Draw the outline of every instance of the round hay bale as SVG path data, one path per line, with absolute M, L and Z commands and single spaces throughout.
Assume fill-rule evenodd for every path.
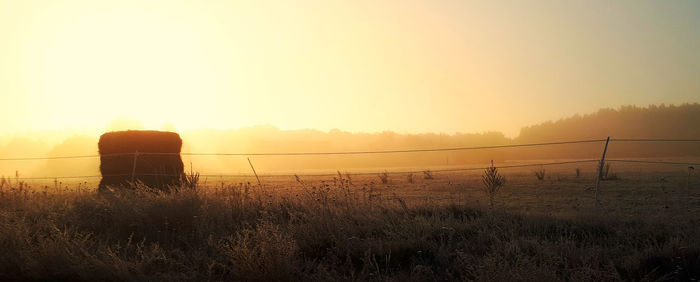
M 139 181 L 152 188 L 163 189 L 180 184 L 184 175 L 184 167 L 180 154 L 183 141 L 177 133 L 157 131 L 142 131 L 130 130 L 105 133 L 100 138 L 98 145 L 100 156 L 100 170 L 102 178 L 98 188 L 103 191 L 107 186 L 118 187 L 127 187 L 131 183 Z

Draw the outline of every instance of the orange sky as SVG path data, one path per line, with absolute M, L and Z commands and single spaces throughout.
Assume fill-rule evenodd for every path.
M 678 103 L 700 101 L 700 1 L 630 1 L 619 3 L 604 1 L 177 1 L 35 1 L 0 0 L 0 135 L 27 130 L 65 129 L 102 131 L 115 118 L 130 118 L 157 130 L 165 124 L 180 129 L 213 128 L 234 128 L 267 123 L 283 129 L 313 128 L 324 130 L 422 132 L 478 132 L 495 129 L 514 137 L 521 126 L 624 104 Z

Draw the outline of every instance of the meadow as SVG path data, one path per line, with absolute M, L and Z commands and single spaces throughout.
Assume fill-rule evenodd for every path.
M 700 278 L 700 190 L 700 178 L 685 167 L 637 166 L 613 167 L 615 176 L 601 183 L 598 206 L 594 199 L 595 172 L 589 165 L 576 172 L 576 164 L 549 168 L 541 179 L 534 175 L 540 168 L 500 170 L 507 182 L 496 196 L 493 209 L 482 189 L 481 171 L 433 173 L 431 179 L 425 174 L 389 174 L 385 181 L 376 175 L 355 175 L 279 177 L 265 175 L 261 188 L 254 177 L 232 179 L 202 178 L 195 189 L 181 187 L 165 193 L 138 186 L 102 194 L 94 192 L 94 184 L 80 180 L 51 183 L 24 183 L 20 180 L 3 179 L 0 193 L 0 281 L 48 280 L 59 281 L 225 281 L 444 281 L 448 280 L 509 281 L 685 281 Z

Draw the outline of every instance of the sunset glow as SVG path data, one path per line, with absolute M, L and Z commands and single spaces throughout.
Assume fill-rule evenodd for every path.
M 638 1 L 624 3 L 561 1 L 492 3 L 465 1 L 354 1 L 350 2 L 304 1 L 300 2 L 256 1 L 251 2 L 225 1 L 0 1 L 0 102 L 3 106 L 0 125 L 4 134 L 25 130 L 90 128 L 100 131 L 115 118 L 138 119 L 145 127 L 159 129 L 167 122 L 179 129 L 215 128 L 224 129 L 268 123 L 283 129 L 314 128 L 372 132 L 386 130 L 402 132 L 476 132 L 496 130 L 515 137 L 522 126 L 606 107 L 633 104 L 698 102 L 700 64 L 697 1 L 671 7 L 657 2 Z
M 700 111 L 700 0 L 52 0 L 0 0 L 0 281 L 700 281 Z

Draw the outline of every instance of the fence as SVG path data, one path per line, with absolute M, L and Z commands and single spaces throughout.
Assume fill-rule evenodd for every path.
M 213 153 L 189 152 L 179 153 L 184 156 L 305 156 L 344 155 L 394 154 L 458 151 L 483 150 L 509 148 L 537 147 L 573 144 L 596 143 L 605 144 L 601 159 L 584 159 L 567 161 L 535 163 L 495 166 L 500 169 L 548 166 L 582 163 L 599 163 L 599 174 L 602 173 L 602 168 L 606 162 L 616 163 L 635 163 L 669 165 L 699 166 L 700 163 L 687 162 L 654 161 L 635 159 L 605 159 L 608 144 L 612 142 L 645 142 L 700 143 L 700 139 L 635 139 L 627 138 L 613 139 L 609 137 L 605 139 L 598 139 L 552 142 L 486 146 L 439 148 L 400 150 L 354 151 L 320 152 L 292 152 L 270 153 Z M 0 158 L 0 162 L 15 161 L 26 161 L 72 159 L 83 159 L 133 155 L 136 160 L 139 155 L 177 155 L 177 153 L 157 153 L 136 152 L 132 153 L 125 153 L 94 155 L 61 156 L 49 157 L 28 157 Z M 20 180 L 99 178 L 104 176 L 102 175 L 59 176 L 25 177 L 15 177 Z M 357 172 L 351 173 L 355 175 L 401 174 L 412 173 L 420 173 L 426 170 L 412 170 L 408 171 Z M 482 170 L 487 167 L 471 167 L 467 168 L 435 169 L 430 172 L 453 172 Z M 254 176 L 251 174 L 215 174 L 203 172 L 199 176 L 212 177 L 243 177 Z M 298 174 L 306 176 L 335 176 L 335 172 L 325 174 Z M 261 176 L 292 176 L 297 174 L 270 174 Z M 131 176 L 132 174 L 126 175 L 108 175 L 111 176 Z M 139 176 L 147 174 L 134 174 Z
M 402 150 L 354 151 L 320 152 L 292 152 L 270 153 L 210 153 L 186 152 L 178 154 L 186 156 L 311 156 L 346 155 L 393 154 L 402 154 L 432 152 L 483 150 L 509 148 L 537 147 L 576 144 L 604 143 L 601 159 L 583 159 L 566 161 L 520 164 L 495 166 L 500 169 L 551 166 L 570 164 L 591 163 L 598 163 L 595 187 L 595 201 L 597 207 L 598 201 L 598 189 L 603 176 L 603 169 L 606 163 L 624 163 L 687 166 L 691 169 L 700 164 L 695 162 L 659 161 L 655 161 L 636 159 L 605 159 L 610 142 L 659 143 L 700 143 L 700 139 L 636 139 L 628 138 L 612 139 L 608 137 L 604 139 L 581 140 L 569 141 L 503 145 L 464 147 L 438 148 Z M 136 152 L 112 154 L 45 157 L 0 158 L 0 162 L 72 159 L 103 158 L 133 155 L 135 167 L 140 155 L 174 155 L 178 153 L 157 153 Z M 44 180 L 100 178 L 106 176 L 131 176 L 132 180 L 136 176 L 154 176 L 154 174 L 145 174 L 133 172 L 129 174 L 109 175 L 54 176 L 34 177 L 14 177 L 18 180 Z M 352 175 L 408 174 L 425 172 L 427 170 L 411 170 L 406 171 L 358 172 L 353 172 Z M 433 169 L 429 172 L 455 172 L 474 171 L 486 169 L 486 167 L 469 167 L 463 168 Z M 252 174 L 213 174 L 204 172 L 199 175 L 203 177 L 258 177 L 257 173 Z M 336 176 L 335 172 L 325 174 L 298 174 L 304 176 Z M 261 176 L 296 176 L 297 174 L 269 174 Z M 251 162 L 251 169 L 255 170 Z

